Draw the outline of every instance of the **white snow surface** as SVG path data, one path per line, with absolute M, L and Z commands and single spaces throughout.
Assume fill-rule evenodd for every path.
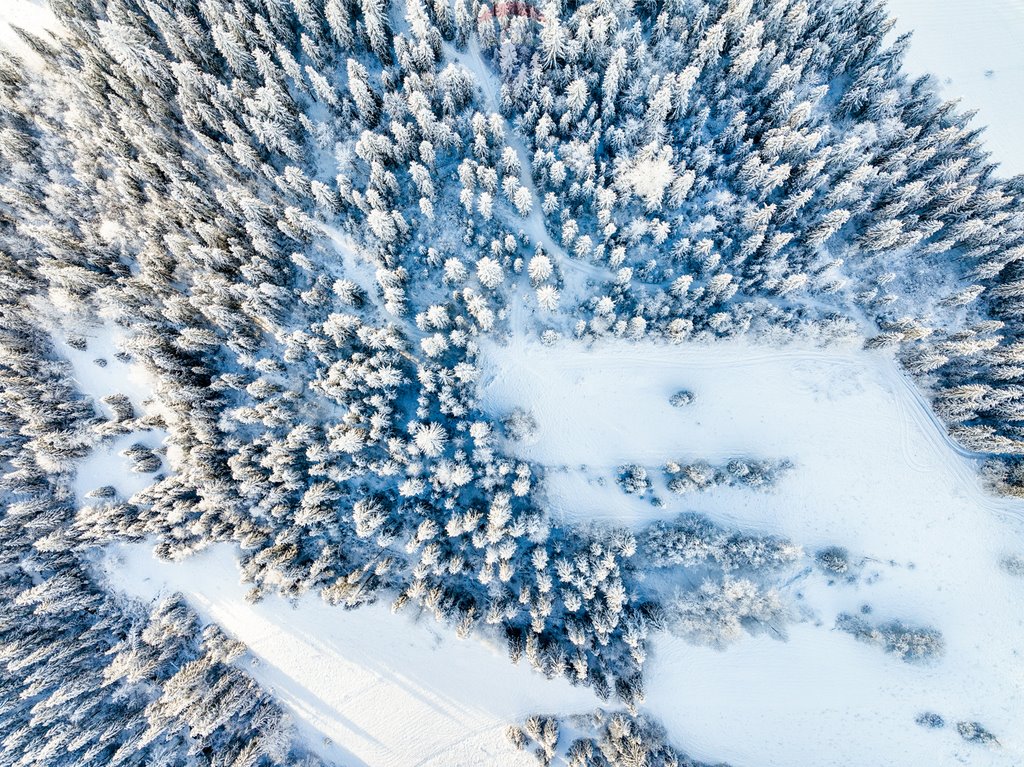
M 416 617 L 411 611 L 394 615 L 384 603 L 348 611 L 328 605 L 312 594 L 292 605 L 276 595 L 254 604 L 245 601 L 234 549 L 221 544 L 178 564 L 155 560 L 146 544 L 111 546 L 102 562 L 111 586 L 145 602 L 176 591 L 182 594 L 206 622 L 214 622 L 249 647 L 250 657 L 238 661 L 292 716 L 310 748 L 339 765 L 397 767 L 478 767 L 485 765 L 528 767 L 536 763 L 530 752 L 518 752 L 505 737 L 505 727 L 537 712 L 593 710 L 598 700 L 585 688 L 573 688 L 565 679 L 548 680 L 522 663 L 515 667 L 504 651 L 474 636 L 462 641 L 427 614 Z
M 11 27 L 11 23 L 45 39 L 48 39 L 48 30 L 58 29 L 59 25 L 51 10 L 45 0 L 0 0 L 0 48 L 9 50 L 33 65 L 40 63 L 38 57 L 17 35 Z
M 695 757 L 746 767 L 853 765 L 1018 765 L 1024 762 L 1024 621 L 1019 607 L 1024 596 L 1024 580 L 1005 573 L 998 564 L 1005 555 L 1024 551 L 1021 501 L 991 497 L 980 484 L 977 461 L 956 450 L 914 387 L 884 354 L 857 349 L 775 348 L 736 343 L 667 345 L 618 342 L 546 346 L 522 341 L 507 346 L 483 346 L 481 403 L 497 416 L 519 406 L 532 411 L 540 427 L 532 444 L 510 443 L 508 449 L 546 467 L 546 498 L 556 523 L 605 522 L 634 527 L 687 510 L 700 511 L 722 524 L 788 537 L 811 553 L 829 544 L 843 545 L 865 565 L 856 583 L 831 585 L 810 566 L 784 591 L 808 620 L 791 627 L 788 642 L 762 637 L 744 639 L 724 652 L 692 646 L 669 635 L 656 636 L 647 669 L 647 711 L 665 724 L 673 740 Z M 666 492 L 660 468 L 668 460 L 727 461 L 731 457 L 789 458 L 796 467 L 769 492 L 730 488 L 683 496 Z M 940 628 L 948 645 L 943 659 L 931 665 L 910 665 L 832 629 L 837 613 L 854 612 L 867 603 L 874 621 L 897 620 Z M 616 466 L 629 462 L 646 466 L 665 508 L 623 493 L 614 483 Z M 999 737 L 1001 748 L 991 750 L 961 741 L 951 722 L 978 719 Z M 924 711 L 937 711 L 951 723 L 938 732 L 915 725 L 913 718 Z M 683 387 L 696 393 L 694 404 L 674 409 L 668 398 Z
M 110 417 L 111 409 L 99 400 L 111 394 L 123 394 L 132 402 L 137 416 L 161 410 L 154 398 L 152 384 L 141 367 L 135 363 L 123 361 L 116 356 L 123 340 L 123 331 L 111 325 L 77 326 L 75 334 L 85 339 L 87 346 L 83 351 L 67 344 L 68 332 L 61 328 L 51 333 L 56 352 L 70 363 L 72 381 L 80 392 L 93 399 L 94 405 L 100 413 Z M 154 474 L 135 473 L 131 469 L 132 462 L 120 453 L 138 443 L 152 449 L 160 448 L 168 435 L 162 429 L 135 430 L 98 443 L 77 466 L 74 488 L 79 502 L 87 502 L 86 493 L 107 485 L 115 487 L 121 497 L 128 498 L 153 483 Z M 101 359 L 105 365 L 96 364 Z
M 983 139 L 1003 175 L 1009 176 L 1024 172 L 1024 157 L 1020 137 L 1024 127 L 1024 104 L 1019 96 L 1024 90 L 1024 0 L 974 0 L 970 2 L 951 2 L 947 0 L 888 0 L 889 15 L 897 19 L 894 35 L 913 30 L 913 37 L 905 61 L 905 68 L 912 77 L 934 73 L 941 97 L 948 99 L 961 98 L 961 108 L 979 110 L 973 125 L 987 127 Z

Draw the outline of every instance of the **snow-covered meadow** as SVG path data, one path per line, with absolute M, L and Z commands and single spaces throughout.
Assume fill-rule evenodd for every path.
M 905 68 L 911 76 L 933 74 L 941 97 L 961 100 L 961 109 L 979 111 L 973 124 L 985 127 L 984 139 L 1002 173 L 1009 176 L 1024 172 L 1024 155 L 1020 148 L 1020 135 L 1024 125 L 1024 109 L 1018 96 L 1024 89 L 1024 3 L 1020 0 L 976 0 L 972 2 L 933 2 L 929 0 L 888 0 L 889 15 L 896 19 L 894 34 L 914 32 L 905 61 Z
M 864 565 L 855 582 L 831 584 L 810 566 L 785 590 L 806 616 L 784 643 L 764 636 L 746 638 L 724 652 L 695 647 L 667 635 L 657 636 L 648 669 L 647 707 L 694 756 L 738 765 L 909 764 L 1019 764 L 1022 756 L 1024 620 L 1014 607 L 1024 595 L 1024 582 L 999 567 L 1004 556 L 1024 551 L 1024 502 L 991 496 L 981 485 L 977 462 L 957 451 L 914 387 L 886 355 L 857 349 L 754 346 L 740 343 L 670 346 L 619 342 L 596 346 L 521 344 L 485 349 L 484 404 L 497 415 L 519 406 L 531 410 L 539 426 L 534 439 L 508 448 L 547 467 L 545 484 L 551 512 L 564 523 L 595 522 L 633 526 L 693 510 L 746 530 L 787 536 L 811 553 L 828 545 L 844 545 Z M 724 487 L 678 497 L 665 491 L 659 468 L 667 461 L 705 459 L 715 464 L 735 457 L 789 458 L 796 467 L 767 492 Z M 907 665 L 832 628 L 837 613 L 858 611 L 869 604 L 873 618 L 936 626 L 946 636 L 947 654 L 935 665 Z M 915 716 L 930 709 L 952 720 L 979 719 L 1001 735 L 999 752 L 966 744 L 949 728 L 934 732 L 914 724 Z M 664 507 L 622 492 L 614 481 L 617 466 L 634 462 L 647 468 Z M 672 408 L 668 398 L 680 388 L 695 393 L 693 404 Z

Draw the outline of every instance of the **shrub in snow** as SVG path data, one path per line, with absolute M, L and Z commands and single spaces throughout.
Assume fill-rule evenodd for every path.
M 1024 557 L 1016 555 L 1011 555 L 1003 558 L 1000 563 L 1001 567 L 1008 573 L 1016 577 L 1024 578 Z
M 101 398 L 101 401 L 111 409 L 113 420 L 119 422 L 130 420 L 136 416 L 135 409 L 132 403 L 128 397 L 122 394 L 113 394 Z
M 684 407 L 691 404 L 695 400 L 695 396 L 690 390 L 680 390 L 671 396 L 669 401 L 672 406 L 677 408 Z
M 716 564 L 723 572 L 768 570 L 789 566 L 801 556 L 800 548 L 788 541 L 774 536 L 763 537 L 724 530 L 701 515 L 691 513 L 681 515 L 671 522 L 661 521 L 655 523 L 642 532 L 639 539 L 640 549 L 654 567 L 667 567 L 678 566 L 691 567 Z
M 765 489 L 775 484 L 777 480 L 792 468 L 792 464 L 787 460 L 773 461 L 763 461 L 748 459 L 733 459 L 724 466 L 715 466 L 703 461 L 681 464 L 672 461 L 665 466 L 669 490 L 677 494 L 703 491 L 719 486 L 730 486 L 749 487 L 755 489 Z
M 927 661 L 939 657 L 944 651 L 944 641 L 940 632 L 934 628 L 908 626 L 897 620 L 874 626 L 862 618 L 843 612 L 836 619 L 836 628 L 852 635 L 862 641 L 880 646 L 888 653 L 896 655 L 905 662 Z
M 815 562 L 824 570 L 836 574 L 844 574 L 848 572 L 850 568 L 849 556 L 846 549 L 838 546 L 830 546 L 817 552 L 815 556 Z
M 124 456 L 132 461 L 131 471 L 139 473 L 152 473 L 158 470 L 162 464 L 161 458 L 157 455 L 149 448 L 144 445 L 137 443 L 121 453 Z
M 787 460 L 773 461 L 739 460 L 731 460 L 727 465 L 726 469 L 730 477 L 729 483 L 755 488 L 764 488 L 775 484 L 779 478 L 790 471 L 793 464 Z
M 929 728 L 936 729 L 944 727 L 945 721 L 941 715 L 933 712 L 925 712 L 920 714 L 915 718 L 915 722 L 920 725 Z
M 569 767 L 711 767 L 705 763 L 696 761 L 676 749 L 669 743 L 667 733 L 661 725 L 645 716 L 619 711 L 613 713 L 598 709 L 591 713 L 566 717 L 562 726 L 577 735 L 564 754 L 565 764 Z M 722 763 L 717 767 L 728 767 Z
M 101 487 L 100 487 L 86 493 L 86 497 L 108 499 L 116 497 L 116 489 L 110 485 L 106 485 Z
M 521 409 L 516 409 L 503 419 L 502 423 L 506 436 L 513 441 L 522 442 L 527 442 L 533 439 L 536 435 L 538 425 L 534 416 L 530 413 Z
M 992 733 L 979 722 L 975 721 L 961 721 L 956 724 L 958 734 L 967 742 L 986 745 L 991 744 L 998 744 L 998 741 L 994 734 Z
M 646 470 L 643 467 L 633 464 L 620 467 L 617 482 L 621 489 L 627 494 L 642 495 L 648 491 L 651 487 L 651 483 Z

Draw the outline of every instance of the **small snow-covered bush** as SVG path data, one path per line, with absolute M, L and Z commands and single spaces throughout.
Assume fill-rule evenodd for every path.
M 837 546 L 830 546 L 819 551 L 815 556 L 815 562 L 825 571 L 836 574 L 844 574 L 848 572 L 850 568 L 849 555 L 845 548 Z
M 642 467 L 634 464 L 630 464 L 619 468 L 617 483 L 626 494 L 642 495 L 648 491 L 651 487 L 651 483 L 646 470 Z
M 669 401 L 672 406 L 679 408 L 684 407 L 693 403 L 695 399 L 695 395 L 690 390 L 681 390 L 672 395 Z
M 943 728 L 945 725 L 945 719 L 940 715 L 933 712 L 925 712 L 920 714 L 915 718 L 915 722 L 921 726 L 934 729 Z
M 959 734 L 966 742 L 986 745 L 991 744 L 999 744 L 996 736 L 992 733 L 979 722 L 975 721 L 959 721 L 956 726 Z
M 1003 558 L 1000 563 L 1003 570 L 1009 574 L 1018 577 L 1024 578 L 1024 557 L 1017 555 L 1011 555 Z
M 525 442 L 531 440 L 535 437 L 538 426 L 536 420 L 532 414 L 522 409 L 517 409 L 504 418 L 502 423 L 506 436 L 511 440 L 518 442 Z
M 908 626 L 897 620 L 874 626 L 863 619 L 847 613 L 837 615 L 836 628 L 852 635 L 859 640 L 880 646 L 888 653 L 896 655 L 905 662 L 913 662 L 931 660 L 941 655 L 944 651 L 944 641 L 940 632 L 934 628 Z

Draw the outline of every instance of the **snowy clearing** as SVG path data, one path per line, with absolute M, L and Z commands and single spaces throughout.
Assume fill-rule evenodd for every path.
M 975 2 L 935 2 L 931 0 L 888 0 L 889 14 L 897 19 L 894 35 L 913 30 L 913 36 L 904 65 L 911 77 L 934 73 L 941 97 L 949 99 L 961 97 L 961 108 L 980 110 L 972 123 L 976 127 L 987 127 L 982 138 L 1006 177 L 1024 172 L 1024 154 L 1020 147 L 1020 135 L 1024 125 L 1024 108 L 1019 97 L 1024 90 L 1024 0 L 979 0 Z
M 508 347 L 486 346 L 481 396 L 485 407 L 498 415 L 516 406 L 532 410 L 539 427 L 533 444 L 510 443 L 509 449 L 547 467 L 546 487 L 553 515 L 565 522 L 599 521 L 637 526 L 687 510 L 702 511 L 721 523 L 788 536 L 811 553 L 831 543 L 847 547 L 854 559 L 868 559 L 857 583 L 828 586 L 823 576 L 809 570 L 787 590 L 812 620 L 792 627 L 788 643 L 752 637 L 723 652 L 690 646 L 670 636 L 657 636 L 647 671 L 647 710 L 662 721 L 678 744 L 698 758 L 726 760 L 737 767 L 761 765 L 937 764 L 1020 765 L 1022 758 L 1024 619 L 1010 607 L 1024 596 L 1024 581 L 1001 570 L 1001 557 L 1024 550 L 1021 520 L 1024 502 L 990 496 L 981 487 L 975 462 L 956 452 L 913 386 L 884 355 L 860 350 L 759 347 L 736 343 L 673 346 L 619 343 L 546 347 L 522 342 Z M 668 460 L 749 458 L 791 459 L 796 467 L 768 492 L 730 487 L 676 497 L 665 491 L 660 467 Z M 948 645 L 944 659 L 932 666 L 907 665 L 832 628 L 837 613 L 854 611 L 871 604 L 873 620 L 899 619 L 941 629 Z M 934 732 L 914 724 L 915 715 L 934 709 L 950 720 L 979 719 L 998 735 L 1003 748 L 994 751 L 964 743 L 950 727 Z M 615 468 L 626 461 L 646 466 L 665 508 L 623 493 L 614 482 Z M 674 409 L 669 397 L 683 387 L 696 395 L 693 404 Z
M 291 713 L 311 749 L 344 765 L 468 767 L 491 764 L 528 767 L 535 764 L 532 754 L 516 751 L 504 734 L 507 725 L 539 711 L 590 711 L 599 703 L 587 689 L 572 687 L 565 679 L 547 680 L 524 664 L 512 666 L 503 648 L 492 647 L 477 638 L 459 640 L 427 614 L 415 620 L 410 613 L 393 614 L 384 603 L 349 611 L 327 605 L 315 596 L 305 597 L 294 607 L 274 594 L 256 605 L 246 602 L 232 548 L 219 545 L 178 564 L 155 560 L 147 544 L 111 547 L 101 563 L 113 588 L 145 601 L 179 590 L 202 617 L 247 644 L 257 663 L 239 663 Z
M 57 28 L 58 24 L 51 10 L 45 0 L 4 0 L 0 5 L 0 48 L 6 48 L 28 61 L 39 64 L 38 57 L 18 36 L 11 27 L 12 23 L 27 31 L 46 39 L 48 30 Z
M 70 363 L 72 380 L 79 391 L 92 399 L 98 411 L 108 417 L 113 415 L 111 408 L 100 400 L 109 395 L 124 394 L 131 403 L 137 417 L 161 411 L 155 401 L 152 384 L 138 364 L 118 358 L 124 331 L 105 325 L 80 327 L 74 335 L 86 342 L 85 350 L 68 344 L 68 333 L 61 331 L 51 332 L 56 352 Z M 77 466 L 74 489 L 79 502 L 87 502 L 86 494 L 103 486 L 113 486 L 121 497 L 128 498 L 153 483 L 154 473 L 132 472 L 132 460 L 119 454 L 138 443 L 152 450 L 160 449 L 167 435 L 164 430 L 154 429 L 135 430 L 98 442 L 91 451 Z

